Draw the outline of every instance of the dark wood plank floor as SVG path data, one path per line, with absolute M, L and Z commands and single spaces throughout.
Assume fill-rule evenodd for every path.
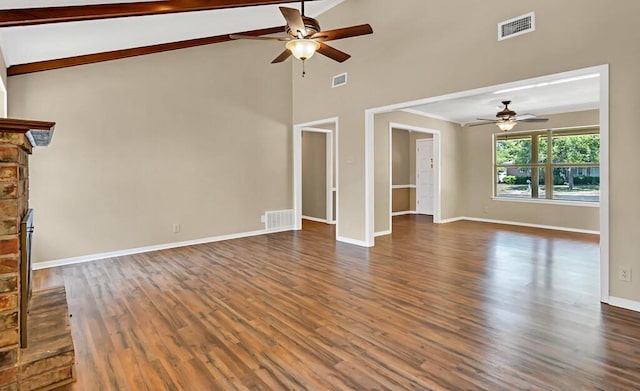
M 334 242 L 334 227 L 306 221 L 304 230 L 123 257 L 35 272 L 36 289 L 66 284 L 77 358 L 77 383 L 66 390 L 379 390 L 383 389 L 454 390 L 636 390 L 640 388 L 640 314 L 599 304 L 598 238 L 593 236 L 468 222 L 433 225 L 427 216 L 395 217 L 393 237 L 380 237 L 372 250 Z

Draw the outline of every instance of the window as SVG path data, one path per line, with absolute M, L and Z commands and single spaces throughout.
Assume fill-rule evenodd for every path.
M 600 173 L 599 168 L 600 136 L 598 126 L 587 128 L 560 129 L 495 135 L 495 182 L 494 194 L 497 198 L 537 199 L 588 202 L 599 202 L 600 193 L 599 188 Z

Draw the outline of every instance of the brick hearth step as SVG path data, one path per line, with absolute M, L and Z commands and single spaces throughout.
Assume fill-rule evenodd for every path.
M 71 335 L 65 287 L 58 287 L 42 291 L 33 291 L 31 301 L 28 322 L 28 347 L 21 351 L 19 377 L 19 389 L 25 391 L 38 390 L 49 390 L 75 381 L 74 358 L 74 347 Z

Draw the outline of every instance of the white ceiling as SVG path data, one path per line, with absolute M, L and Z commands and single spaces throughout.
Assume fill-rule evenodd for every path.
M 595 109 L 599 107 L 600 96 L 599 85 L 599 77 L 595 75 L 584 75 L 584 76 L 564 78 L 560 77 L 552 78 L 532 84 L 528 82 L 521 82 L 513 83 L 507 86 L 502 86 L 474 95 L 434 102 L 410 107 L 410 110 L 417 111 L 432 117 L 458 123 L 463 125 L 477 121 L 477 118 L 484 118 L 493 119 L 498 111 L 504 107 L 501 102 L 505 100 L 511 100 L 509 107 L 520 115 L 530 113 L 538 116 Z M 515 91 L 503 91 L 515 88 Z
M 228 9 L 135 17 L 131 17 L 16 27 L 0 28 L 0 43 L 7 66 L 109 51 L 229 34 L 284 25 L 284 20 L 278 8 L 282 6 L 300 8 L 300 2 L 292 2 L 284 4 L 234 8 Z M 0 8 L 34 8 L 38 7 L 132 2 L 132 0 L 1 0 Z M 345 0 L 318 0 L 304 4 L 307 16 L 316 17 Z M 326 29 L 335 28 L 328 25 Z

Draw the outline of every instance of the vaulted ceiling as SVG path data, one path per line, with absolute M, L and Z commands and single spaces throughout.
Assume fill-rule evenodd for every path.
M 169 50 L 227 41 L 230 33 L 248 32 L 254 35 L 270 34 L 283 31 L 284 21 L 278 7 L 300 8 L 300 3 L 282 0 L 174 0 L 152 1 L 110 0 L 1 0 L 0 5 L 0 43 L 9 75 L 13 75 L 152 53 Z M 344 0 L 312 0 L 305 2 L 305 13 L 314 18 L 339 4 Z
M 158 1 L 122 0 L 0 0 L 0 43 L 9 75 L 15 75 L 159 52 L 169 50 L 228 41 L 228 35 L 234 33 L 261 35 L 283 32 L 284 21 L 278 7 L 283 6 L 300 9 L 300 2 L 284 0 L 162 0 Z M 599 80 L 592 78 L 574 80 L 552 80 L 535 86 L 523 85 L 509 91 L 493 91 L 471 96 L 415 106 L 410 109 L 430 116 L 464 124 L 474 122 L 477 117 L 492 118 L 501 107 L 500 100 L 513 100 L 513 108 L 521 113 L 530 112 L 541 115 L 599 108 Z M 314 18 L 339 4 L 345 0 L 306 0 L 305 5 L 306 14 Z M 328 28 L 339 26 L 322 26 Z

